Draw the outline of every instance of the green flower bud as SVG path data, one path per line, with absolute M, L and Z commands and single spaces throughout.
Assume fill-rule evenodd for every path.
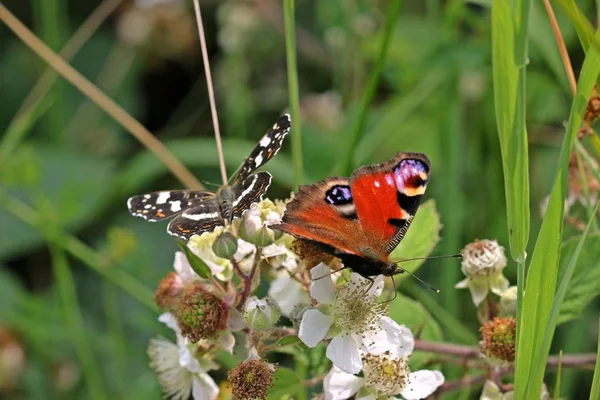
M 281 312 L 278 306 L 269 298 L 259 299 L 255 297 L 248 298 L 245 308 L 244 317 L 245 322 L 251 329 L 260 331 L 272 328 L 278 321 L 281 315 Z
M 227 259 L 232 259 L 238 248 L 237 238 L 229 232 L 224 232 L 217 237 L 212 246 L 213 253 L 219 257 Z

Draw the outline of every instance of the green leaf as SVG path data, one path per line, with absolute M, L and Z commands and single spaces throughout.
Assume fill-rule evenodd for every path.
M 393 252 L 390 254 L 390 258 L 395 261 L 405 259 L 429 256 L 440 239 L 439 234 L 441 227 L 439 215 L 436 210 L 435 200 L 428 200 L 421 205 L 410 228 L 403 239 Z M 425 260 L 416 260 L 400 263 L 401 267 L 413 272 L 421 266 Z M 400 275 L 403 279 L 406 276 Z
M 558 319 L 558 324 L 580 316 L 585 306 L 590 302 L 600 293 L 600 234 L 591 234 L 586 240 L 579 259 L 569 283 L 564 300 L 560 308 L 560 313 Z M 572 238 L 563 243 L 561 251 L 561 256 L 559 276 L 558 281 L 561 282 L 564 276 L 569 263 L 576 249 L 579 238 Z
M 572 104 L 569 121 L 564 139 L 558 164 L 559 168 L 552 189 L 547 209 L 538 236 L 529 267 L 523 302 L 518 334 L 515 379 L 515 398 L 539 398 L 551 341 L 547 339 L 554 334 L 555 322 L 551 322 L 551 311 L 555 294 L 559 266 L 564 212 L 564 201 L 566 197 L 568 177 L 568 166 L 571 149 L 582 120 L 588 99 L 600 69 L 600 54 L 595 47 L 590 47 L 585 59 L 579 78 L 577 92 Z
M 209 279 L 211 277 L 212 273 L 210 269 L 206 263 L 192 252 L 184 241 L 180 240 L 177 240 L 178 245 L 184 253 L 193 270 L 201 277 L 205 279 Z
M 290 345 L 295 344 L 300 342 L 300 340 L 298 336 L 294 335 L 290 335 L 282 338 L 277 342 L 276 346 L 278 347 Z
M 419 333 L 419 338 L 432 341 L 439 341 L 443 340 L 441 328 L 425 308 L 422 304 L 407 297 L 398 294 L 397 298 L 391 302 L 388 316 L 400 324 L 405 325 L 412 331 L 415 336 Z M 430 360 L 436 356 L 432 354 L 419 352 L 412 354 L 410 359 L 411 367 L 415 369 L 423 366 Z
M 524 110 L 524 74 L 520 77 L 519 66 L 515 49 L 519 47 L 515 37 L 517 27 L 513 25 L 511 2 L 503 1 L 492 2 L 492 54 L 494 97 L 498 135 L 500 143 L 504 175 L 510 250 L 513 259 L 520 263 L 524 262 L 530 227 L 528 157 L 527 134 L 525 129 Z
M 284 367 L 279 367 L 274 375 L 273 387 L 268 390 L 267 395 L 267 400 L 281 400 L 294 398 L 294 394 L 298 393 L 300 390 L 304 390 L 303 384 L 299 380 L 296 372 Z

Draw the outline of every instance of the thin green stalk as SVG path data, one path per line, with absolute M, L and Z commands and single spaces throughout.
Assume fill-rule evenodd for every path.
M 102 281 L 102 296 L 106 318 L 106 322 L 112 348 L 112 358 L 114 369 L 113 376 L 115 385 L 119 390 L 121 395 L 125 395 L 126 383 L 122 380 L 126 375 L 126 361 L 128 358 L 128 352 L 121 315 L 121 308 L 119 302 L 118 292 L 113 284 L 107 281 Z
M 303 182 L 303 163 L 301 133 L 300 112 L 299 89 L 296 53 L 295 24 L 295 7 L 294 0 L 284 0 L 283 8 L 284 13 L 286 52 L 289 99 L 292 124 L 292 130 L 291 135 L 292 143 L 292 157 L 295 169 L 294 180 L 294 187 L 298 187 Z
M 17 116 L 11 121 L 0 142 L 0 166 L 12 155 L 27 132 L 29 132 L 35 123 L 48 109 L 53 102 L 52 102 L 50 97 L 44 97 L 33 103 L 32 106 Z
M 110 265 L 109 260 L 102 256 L 94 250 L 74 237 L 61 230 L 54 236 L 49 238 L 53 243 L 69 253 L 81 261 L 86 265 L 98 273 L 104 278 L 118 286 L 127 293 L 154 312 L 158 312 L 158 307 L 152 302 L 153 293 L 139 281 L 121 269 Z M 42 229 L 45 224 L 39 213 L 27 205 L 18 200 L 8 196 L 0 191 L 0 204 L 9 212 L 23 221 L 31 225 Z
M 592 386 L 590 394 L 590 400 L 596 400 L 600 398 L 600 328 L 599 330 L 597 346 L 597 358 L 595 366 L 594 371 Z
M 392 35 L 400 10 L 401 4 L 401 0 L 393 0 L 388 10 L 381 43 L 378 56 L 368 81 L 367 86 L 363 95 L 358 113 L 358 120 L 348 138 L 343 138 L 348 141 L 348 148 L 341 165 L 341 173 L 346 175 L 351 173 L 353 169 L 353 160 L 356 148 L 368 117 L 369 108 L 375 96 L 380 80 L 383 67 L 387 54 Z
M 444 170 L 443 194 L 446 201 L 440 202 L 440 212 L 444 229 L 444 239 L 441 243 L 440 253 L 445 254 L 454 254 L 461 248 L 462 226 L 462 213 L 457 211 L 462 209 L 465 203 L 463 199 L 463 192 L 457 182 L 461 181 L 461 171 L 464 164 L 464 148 L 462 144 L 462 133 L 465 129 L 463 118 L 464 112 L 461 100 L 446 103 L 445 110 L 441 112 L 441 125 L 440 153 L 443 154 Z M 442 302 L 451 314 L 460 318 L 462 309 L 459 302 L 458 291 L 454 289 L 454 284 L 460 280 L 461 273 L 454 259 L 441 260 L 440 274 L 437 282 L 440 287 L 440 296 Z M 447 98 L 460 99 L 457 79 L 454 77 L 449 79 L 449 83 L 444 85 Z
M 33 4 L 35 27 L 39 37 L 53 50 L 58 51 L 67 39 L 68 35 L 68 21 L 65 0 L 36 0 Z M 52 92 L 55 102 L 52 111 L 43 119 L 48 123 L 45 130 L 52 140 L 59 140 L 62 135 L 68 114 L 68 103 L 66 100 L 66 91 L 67 85 L 62 81 L 57 83 Z
M 74 344 L 75 350 L 79 359 L 83 374 L 87 385 L 90 398 L 99 400 L 108 398 L 99 368 L 92 351 L 94 347 L 88 338 L 81 313 L 78 305 L 78 301 L 75 283 L 67 258 L 64 252 L 56 243 L 59 239 L 59 235 L 52 234 L 50 249 L 51 258 L 66 324 Z
M 553 393 L 554 393 L 553 398 L 553 400 L 558 400 L 559 398 L 561 386 L 562 372 L 562 362 L 563 352 L 562 349 L 559 353 L 559 357 L 557 375 L 556 381 Z

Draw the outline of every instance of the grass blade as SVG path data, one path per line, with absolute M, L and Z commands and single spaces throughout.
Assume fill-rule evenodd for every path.
M 298 187 L 303 182 L 303 164 L 300 115 L 299 87 L 296 54 L 295 25 L 295 9 L 294 0 L 285 0 L 283 5 L 284 11 L 285 35 L 289 98 L 292 127 L 291 137 L 292 141 L 292 157 L 295 169 L 294 178 L 294 188 Z
M 349 175 L 353 169 L 353 161 L 355 150 L 367 119 L 369 108 L 375 96 L 380 80 L 384 62 L 387 54 L 392 33 L 400 10 L 401 0 L 394 0 L 391 4 L 387 13 L 387 18 L 384 29 L 381 45 L 378 56 L 372 71 L 359 108 L 357 121 L 353 130 L 348 138 L 348 148 L 343 160 L 340 172 L 344 175 Z
M 515 383 L 515 398 L 539 398 L 545 370 L 544 364 L 538 364 L 546 359 L 549 348 L 546 348 L 540 339 L 551 320 L 551 309 L 556 288 L 556 283 L 559 265 L 560 248 L 562 237 L 564 200 L 566 196 L 568 164 L 570 152 L 575 138 L 582 121 L 582 117 L 592 89 L 600 70 L 600 53 L 594 48 L 590 48 L 584 62 L 578 83 L 577 92 L 573 101 L 568 125 L 563 143 L 559 160 L 559 169 L 551 193 L 546 213 L 543 220 L 532 257 L 527 278 L 526 289 L 527 296 L 524 297 L 521 314 L 529 317 L 519 319 L 520 326 L 517 344 Z
M 597 348 L 598 353 L 595 365 L 593 379 L 592 386 L 590 394 L 590 400 L 600 399 L 600 331 L 599 329 Z
M 525 83 L 524 78 L 525 66 L 516 58 L 517 43 L 512 33 L 518 28 L 513 23 L 513 18 L 509 2 L 493 2 L 492 9 L 492 33 L 493 77 L 496 118 L 502 156 L 505 185 L 510 248 L 513 259 L 522 264 L 524 261 L 530 226 L 528 161 L 527 138 L 524 115 L 524 95 Z
M 55 244 L 51 244 L 50 249 L 51 259 L 60 297 L 66 325 L 69 330 L 75 349 L 77 355 L 80 361 L 82 369 L 91 399 L 107 399 L 108 397 L 104 390 L 101 374 L 98 365 L 94 359 L 93 348 L 87 336 L 81 311 L 79 308 L 74 278 L 66 256 L 63 250 Z

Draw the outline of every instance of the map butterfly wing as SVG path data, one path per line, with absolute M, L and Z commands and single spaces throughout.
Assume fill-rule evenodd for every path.
M 268 130 L 243 163 L 235 175 L 231 186 L 225 185 L 221 186 L 217 192 L 176 190 L 155 192 L 131 197 L 128 201 L 128 208 L 130 213 L 135 216 L 141 217 L 149 221 L 158 221 L 176 216 L 168 225 L 168 233 L 186 240 L 193 236 L 214 230 L 215 227 L 228 224 L 236 217 L 240 217 L 251 204 L 260 200 L 270 185 L 271 175 L 267 172 L 253 173 L 276 155 L 282 146 L 284 139 L 290 130 L 291 122 L 289 115 L 285 114 Z

